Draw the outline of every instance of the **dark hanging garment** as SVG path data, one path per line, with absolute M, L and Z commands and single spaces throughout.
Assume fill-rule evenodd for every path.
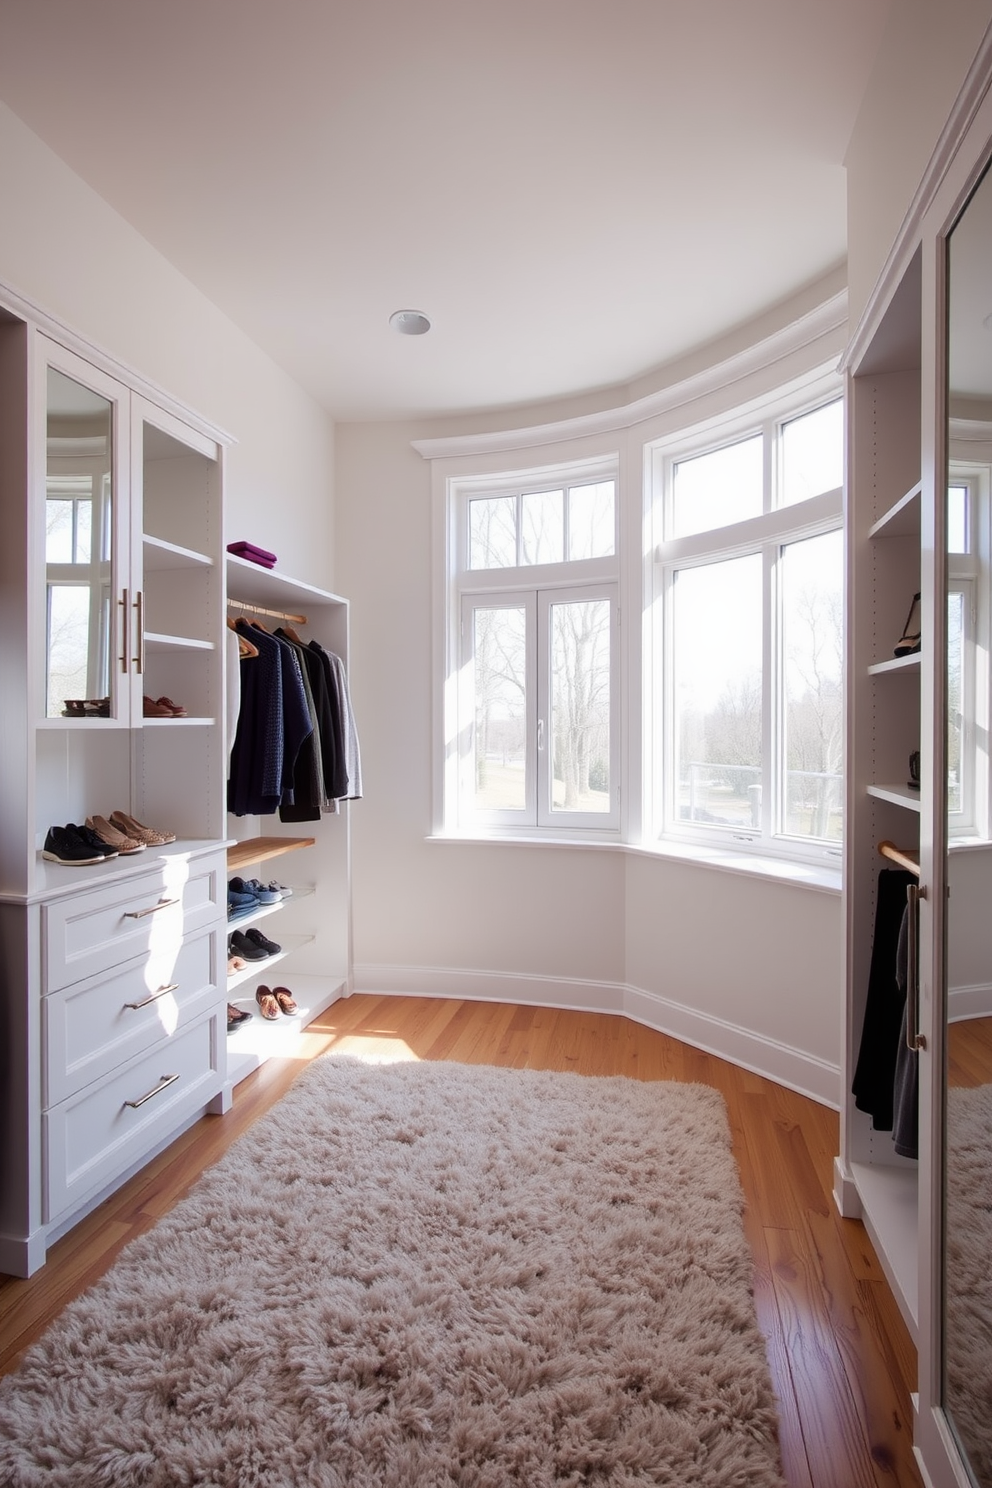
M 299 753 L 314 726 L 308 710 L 299 668 L 291 648 L 266 631 L 237 622 L 256 647 L 260 655 L 241 663 L 242 699 L 228 782 L 228 809 L 234 815 L 260 815 L 276 813 L 282 802 L 292 802 L 294 795 L 294 774 Z
M 909 1009 L 906 997 L 909 963 L 909 919 L 911 911 L 907 904 L 902 920 L 897 945 L 897 981 L 903 997 L 903 1011 L 895 1067 L 893 1101 L 893 1139 L 896 1152 L 905 1157 L 914 1159 L 918 1158 L 918 1051 L 909 1048 L 907 1042 L 907 1024 Z M 918 959 L 915 973 L 918 979 Z M 915 942 L 918 948 L 918 934 Z
M 906 905 L 906 888 L 917 880 L 908 870 L 883 868 L 878 875 L 875 923 L 863 1028 L 852 1090 L 857 1108 L 869 1114 L 877 1131 L 891 1131 L 893 1127 L 894 1087 L 896 1064 L 905 1006 L 905 983 L 900 987 L 897 975 L 897 948 Z

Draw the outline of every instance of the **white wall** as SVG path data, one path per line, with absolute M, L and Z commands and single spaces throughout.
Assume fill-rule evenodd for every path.
M 0 103 L 0 282 L 236 438 L 228 456 L 229 540 L 246 537 L 277 553 L 283 569 L 308 582 L 325 586 L 333 576 L 333 425 L 325 412 L 11 113 Z
M 848 272 L 850 325 L 855 329 L 913 198 L 992 15 L 991 0 L 896 0 L 851 138 L 845 162 L 848 175 Z
M 363 990 L 425 992 L 627 1012 L 631 1015 L 836 1104 L 843 976 L 843 932 L 839 894 L 614 849 L 431 841 L 432 731 L 431 667 L 434 590 L 431 467 L 412 447 L 412 440 L 519 427 L 588 411 L 588 403 L 451 420 L 338 426 L 337 435 L 337 541 L 343 583 L 352 603 L 352 691 L 361 730 L 366 796 L 353 810 L 355 984 Z M 712 350 L 714 364 L 729 350 L 723 345 Z M 782 307 L 780 325 L 796 307 Z

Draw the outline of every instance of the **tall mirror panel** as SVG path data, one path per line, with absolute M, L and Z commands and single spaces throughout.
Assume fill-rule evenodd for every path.
M 990 695 L 992 680 L 990 489 L 992 485 L 992 175 L 987 171 L 951 233 L 948 248 L 948 377 L 947 588 L 948 594 L 947 985 L 944 1308 L 944 1408 L 979 1488 L 992 1488 L 992 809 L 990 803 Z
M 46 573 L 46 717 L 91 718 L 110 715 L 111 672 L 113 511 L 113 406 L 107 399 L 51 367 L 48 372 L 45 551 Z

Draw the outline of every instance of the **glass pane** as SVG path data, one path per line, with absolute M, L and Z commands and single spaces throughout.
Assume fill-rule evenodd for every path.
M 91 695 L 88 683 L 87 660 L 89 654 L 90 616 L 90 591 L 86 586 L 50 585 L 48 593 L 48 635 L 49 681 L 48 717 L 62 714 L 66 699 L 86 699 Z
M 110 604 L 113 515 L 112 460 L 113 407 L 109 400 L 51 368 L 47 378 L 46 545 L 49 626 L 46 710 L 48 717 L 62 716 L 67 699 L 105 699 L 109 692 Z
M 615 482 L 611 480 L 594 484 L 570 488 L 568 495 L 568 560 L 577 560 L 610 556 L 615 552 Z
M 484 569 L 516 566 L 516 497 L 497 497 L 472 500 L 469 504 L 470 550 L 469 565 L 470 569 Z
M 551 685 L 552 809 L 564 811 L 610 812 L 610 601 L 603 600 L 558 602 L 551 605 Z
M 949 592 L 948 597 L 948 642 L 947 646 L 948 728 L 947 743 L 948 765 L 948 814 L 961 813 L 963 802 L 963 756 L 962 749 L 965 726 L 965 711 L 966 705 L 964 663 L 964 624 L 965 618 L 964 595 L 960 592 Z
M 947 515 L 947 551 L 951 554 L 965 554 L 969 552 L 968 531 L 968 486 L 963 484 L 950 486 L 948 490 Z
M 562 561 L 564 537 L 564 492 L 559 490 L 525 494 L 522 498 L 521 564 L 557 563 Z
M 758 828 L 761 821 L 762 708 L 762 559 L 756 554 L 711 565 L 682 570 L 676 575 L 673 600 L 673 657 L 677 798 L 677 815 L 681 820 L 724 827 Z
M 677 463 L 673 475 L 673 538 L 706 531 L 761 514 L 763 507 L 763 438 L 758 435 L 741 442 Z
M 526 742 L 526 692 L 525 675 L 526 647 L 525 612 L 523 607 L 479 607 L 473 613 L 475 727 L 474 732 L 474 802 L 477 810 L 523 810 L 526 802 L 525 746 Z
M 779 506 L 789 505 L 841 487 L 843 483 L 843 402 L 838 400 L 819 409 L 785 423 L 781 431 L 781 482 Z
M 781 572 L 785 714 L 786 791 L 784 833 L 791 836 L 838 842 L 842 835 L 842 770 L 843 752 L 842 663 L 843 652 L 842 535 L 839 531 L 788 545 L 781 551 Z

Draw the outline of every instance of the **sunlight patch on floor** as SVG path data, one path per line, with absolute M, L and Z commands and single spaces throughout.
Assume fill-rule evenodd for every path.
M 388 1063 L 418 1061 L 418 1057 L 404 1040 L 400 1038 L 369 1034 L 351 1034 L 333 1041 L 332 1053 L 357 1058 L 367 1063 Z

